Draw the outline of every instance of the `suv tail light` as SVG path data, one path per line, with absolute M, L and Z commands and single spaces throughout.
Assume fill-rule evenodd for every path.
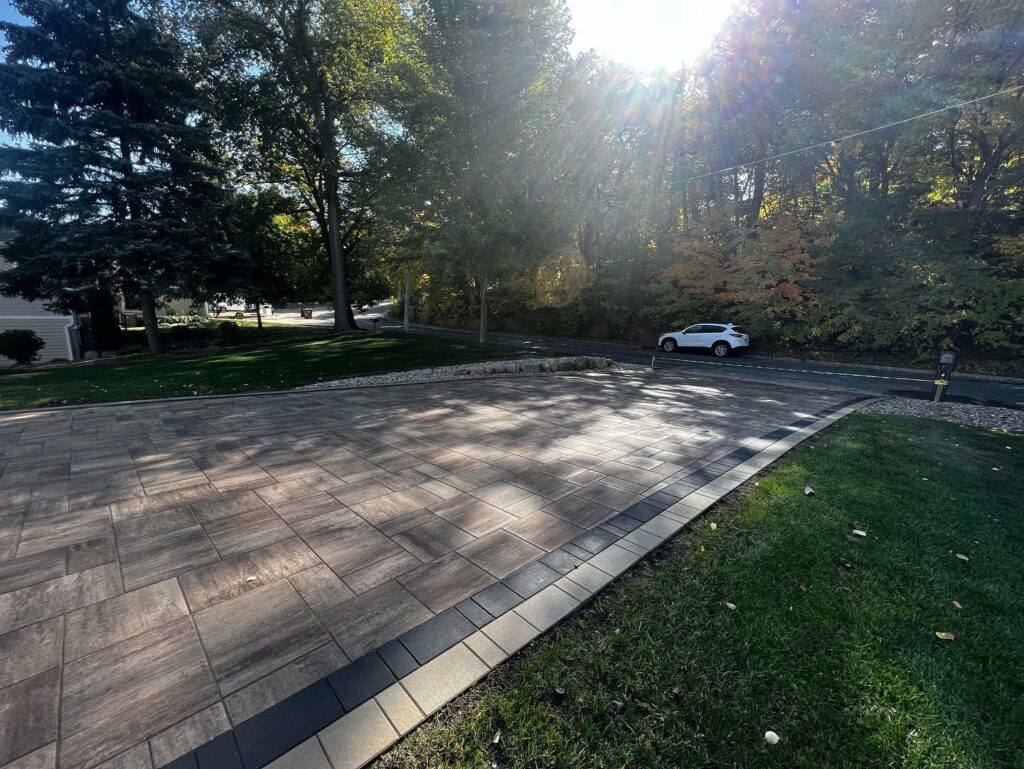
M 730 336 L 736 338 L 744 338 L 744 334 L 734 333 L 730 333 Z

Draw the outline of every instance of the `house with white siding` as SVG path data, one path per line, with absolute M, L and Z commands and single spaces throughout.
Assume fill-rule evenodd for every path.
M 56 360 L 79 360 L 80 354 L 77 314 L 59 314 L 47 310 L 41 301 L 27 301 L 19 297 L 10 297 L 0 294 L 0 332 L 12 329 L 28 329 L 34 331 L 46 345 L 40 352 L 40 362 Z M 6 234 L 9 239 L 10 233 L 0 232 L 0 271 L 9 269 L 11 265 L 2 258 Z M 0 356 L 0 366 L 13 365 L 13 361 Z

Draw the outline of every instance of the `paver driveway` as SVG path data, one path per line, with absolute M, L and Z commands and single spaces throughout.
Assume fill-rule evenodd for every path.
M 89 769 L 120 756 L 118 766 L 160 766 L 534 561 L 682 475 L 712 462 L 748 440 L 840 400 L 840 396 L 796 390 L 762 391 L 757 387 L 705 379 L 699 385 L 650 380 L 639 374 L 615 373 L 508 379 L 98 407 L 0 416 L 0 765 Z

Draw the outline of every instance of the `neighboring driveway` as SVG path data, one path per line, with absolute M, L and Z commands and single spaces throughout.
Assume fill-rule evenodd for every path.
M 753 454 L 773 434 L 849 396 L 702 377 L 700 382 L 663 381 L 650 374 L 611 373 L 483 380 L 367 389 L 137 403 L 0 414 L 0 767 L 22 757 L 26 766 L 90 769 L 122 755 L 120 766 L 160 766 L 296 694 L 374 649 L 393 667 L 430 658 L 444 643 L 432 634 L 502 614 L 505 598 L 529 595 L 586 555 L 638 524 L 619 514 L 655 497 L 678 498 Z

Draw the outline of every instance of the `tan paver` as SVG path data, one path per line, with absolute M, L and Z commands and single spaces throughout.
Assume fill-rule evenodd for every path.
M 423 721 L 423 714 L 404 689 L 401 684 L 395 683 L 376 696 L 377 702 L 399 735 L 405 735 Z
M 268 765 L 266 769 L 332 769 L 318 738 L 314 736 Z
M 536 636 L 538 631 L 519 615 L 514 612 L 510 611 L 482 628 L 483 633 L 506 653 L 510 655 L 517 651 Z
M 358 769 L 385 748 L 394 742 L 399 736 L 380 707 L 374 700 L 370 700 L 344 716 L 333 724 L 320 732 L 317 736 L 334 769 Z
M 404 678 L 402 684 L 422 711 L 427 714 L 432 713 L 488 672 L 488 668 L 484 664 L 465 644 L 459 643 Z
M 515 611 L 537 629 L 542 631 L 548 629 L 561 619 L 576 609 L 579 604 L 577 600 L 556 585 L 551 585 L 517 606 Z

